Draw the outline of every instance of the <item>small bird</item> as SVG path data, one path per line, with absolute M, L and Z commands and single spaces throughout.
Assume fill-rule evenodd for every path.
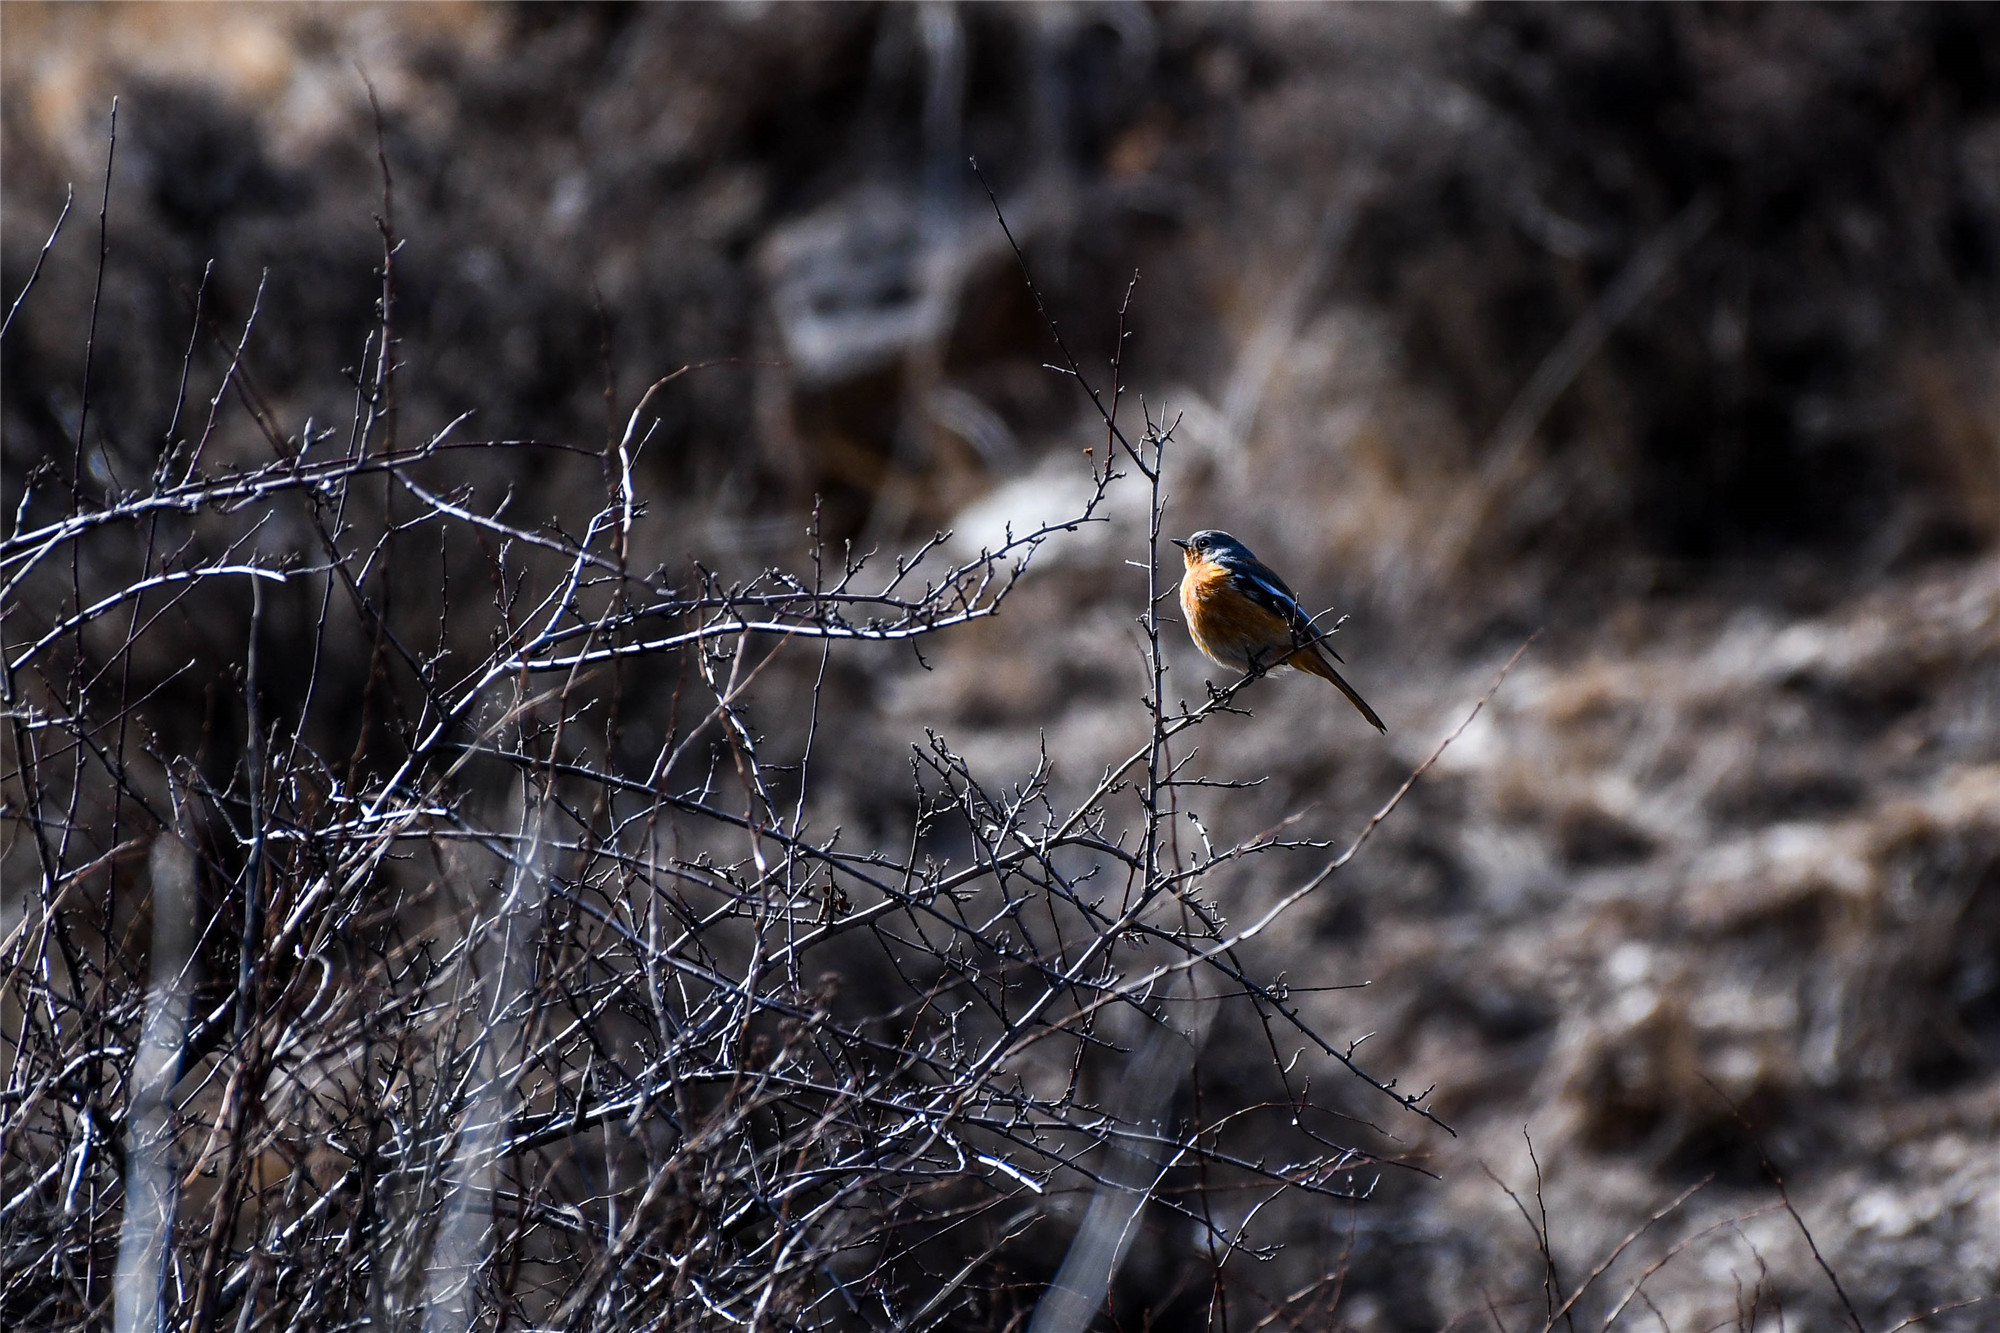
M 1379 732 L 1388 730 L 1379 716 L 1325 658 L 1321 649 L 1342 661 L 1325 643 L 1297 598 L 1281 578 L 1232 535 L 1216 530 L 1200 530 L 1187 539 L 1169 539 L 1184 552 L 1186 571 L 1180 587 L 1180 601 L 1193 642 L 1212 662 L 1244 671 L 1263 671 L 1282 663 L 1330 681 Z

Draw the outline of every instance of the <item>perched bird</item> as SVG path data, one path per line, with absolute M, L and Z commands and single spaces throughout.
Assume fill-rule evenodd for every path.
M 1388 730 L 1382 720 L 1326 658 L 1327 648 L 1298 599 L 1281 578 L 1232 535 L 1216 530 L 1200 530 L 1187 539 L 1171 539 L 1184 553 L 1186 569 L 1180 590 L 1180 601 L 1193 642 L 1208 658 L 1222 666 L 1248 671 L 1268 670 L 1282 663 L 1330 681 L 1379 732 Z

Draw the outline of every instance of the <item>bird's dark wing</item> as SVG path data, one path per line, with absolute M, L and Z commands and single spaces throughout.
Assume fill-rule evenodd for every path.
M 1221 562 L 1237 579 L 1239 588 L 1252 600 L 1282 617 L 1300 642 L 1316 642 L 1338 660 L 1343 660 L 1312 626 L 1311 617 L 1304 609 L 1296 595 L 1275 572 L 1258 560 L 1252 559 L 1226 559 Z

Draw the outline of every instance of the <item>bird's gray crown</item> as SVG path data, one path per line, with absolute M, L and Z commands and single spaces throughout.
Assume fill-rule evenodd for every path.
M 1242 542 L 1224 531 L 1212 529 L 1205 529 L 1196 532 L 1185 540 L 1175 542 L 1186 550 L 1208 559 L 1231 558 L 1254 560 L 1254 556 Z

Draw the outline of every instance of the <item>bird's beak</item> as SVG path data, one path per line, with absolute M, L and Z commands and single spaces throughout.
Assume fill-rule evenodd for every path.
M 1172 544 L 1186 552 L 1189 548 L 1188 542 L 1182 539 L 1169 539 Z

